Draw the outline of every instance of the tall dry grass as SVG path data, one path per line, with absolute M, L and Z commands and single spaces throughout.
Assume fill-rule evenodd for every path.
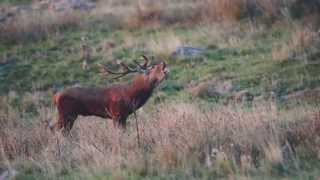
M 157 56 L 163 58 L 168 59 L 174 51 L 176 51 L 177 48 L 183 45 L 183 41 L 179 36 L 172 32 L 165 32 L 167 33 L 163 33 L 155 35 L 152 39 L 147 40 L 146 44 L 146 48 L 147 48 L 149 52 L 151 52 Z
M 34 10 L 32 11 L 28 11 L 18 14 L 1 24 L 0 29 L 0 39 L 5 42 L 17 43 L 24 41 L 38 40 L 50 37 L 55 34 L 66 28 L 74 27 L 73 28 L 79 27 L 83 23 L 84 15 L 82 12 L 73 11 L 65 12 L 58 12 L 46 10 Z
M 46 127 L 47 121 L 52 119 L 56 116 L 55 109 L 44 107 L 37 107 L 38 115 L 32 118 L 22 115 L 9 107 L 0 113 L 0 153 L 0 167 L 16 169 L 22 175 L 27 172 L 37 174 L 47 178 L 53 178 L 62 177 L 73 172 L 80 172 L 80 177 L 85 178 L 98 175 L 103 171 L 118 176 L 117 172 L 131 172 L 125 176 L 149 176 L 177 171 L 182 172 L 188 177 L 195 177 L 204 172 L 211 176 L 233 176 L 259 170 L 267 174 L 286 173 L 283 169 L 295 170 L 299 174 L 300 164 L 292 167 L 292 165 L 301 161 L 299 153 L 306 151 L 313 157 L 317 158 L 319 144 L 317 140 L 319 136 L 319 109 L 306 107 L 301 107 L 290 110 L 280 110 L 273 102 L 267 102 L 263 104 L 258 104 L 251 108 L 240 105 L 232 106 L 217 106 L 213 107 L 196 103 L 171 102 L 145 108 L 138 112 L 141 147 L 138 146 L 135 128 L 134 119 L 129 118 L 129 129 L 124 133 L 112 127 L 111 121 L 92 117 L 87 118 L 82 117 L 77 120 L 69 137 L 63 137 L 58 133 L 54 135 Z M 5 98 L 2 102 L 11 101 Z
M 320 42 L 318 38 L 319 34 L 314 27 L 297 25 L 292 29 L 291 35 L 288 41 L 274 47 L 272 51 L 272 55 L 273 59 L 278 60 L 287 60 L 291 58 L 301 57 L 305 57 L 307 53 L 311 53 L 316 50 L 320 43 Z
M 262 22 L 273 22 L 277 19 L 285 19 L 289 21 L 292 19 L 290 14 L 294 14 L 296 6 L 301 7 L 306 12 L 309 10 L 315 13 L 306 13 L 306 16 L 313 17 L 317 23 L 319 18 L 315 7 L 306 3 L 293 1 L 262 0 L 258 1 L 252 0 L 222 0 L 178 1 L 170 1 L 166 0 L 160 1 L 141 0 L 132 2 L 133 1 L 97 1 L 97 8 L 88 13 L 70 10 L 65 12 L 53 12 L 49 10 L 35 10 L 19 14 L 2 24 L 0 28 L 0 39 L 8 41 L 17 42 L 21 40 L 39 39 L 44 38 L 56 33 L 60 29 L 66 27 L 79 27 L 79 25 L 90 26 L 97 22 L 102 22 L 114 28 L 136 29 L 150 27 L 158 28 L 164 26 L 179 24 L 188 25 L 193 25 L 217 22 L 236 22 L 245 19 L 251 19 L 251 21 L 259 20 Z
M 204 2 L 203 0 L 203 5 L 202 9 L 204 10 L 203 13 L 203 18 L 210 20 L 219 21 L 235 21 L 239 20 L 244 13 L 247 6 L 247 1 L 243 0 L 225 0 L 221 1 L 215 0 L 205 0 Z

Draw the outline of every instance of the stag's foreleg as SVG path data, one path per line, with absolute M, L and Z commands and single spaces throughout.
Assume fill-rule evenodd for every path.
M 117 101 L 112 103 L 111 106 L 110 106 L 106 108 L 105 109 L 108 115 L 113 121 L 114 128 L 123 129 L 121 130 L 126 130 L 126 122 L 127 118 L 129 115 L 128 109 L 124 100 L 121 99 Z

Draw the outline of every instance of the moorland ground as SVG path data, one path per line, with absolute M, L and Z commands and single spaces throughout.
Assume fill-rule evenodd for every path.
M 43 7 L 34 9 L 38 1 L 1 1 L 0 47 L 0 172 L 15 170 L 17 179 L 217 179 L 277 179 L 281 178 L 304 179 L 315 179 L 319 177 L 320 79 L 319 3 L 315 1 L 293 0 L 282 1 L 272 0 L 224 0 L 174 1 L 164 0 L 157 2 L 145 0 L 137 1 L 93 1 L 96 7 L 87 11 L 68 9 L 60 11 Z M 103 86 L 131 80 L 132 76 L 116 80 L 103 76 L 99 72 L 97 64 L 102 63 L 117 71 L 115 60 L 119 59 L 129 64 L 135 59 L 139 59 L 142 54 L 165 60 L 170 66 L 170 75 L 153 94 L 147 104 L 137 112 L 140 130 L 141 146 L 137 145 L 137 135 L 133 117 L 129 117 L 127 133 L 122 133 L 113 128 L 111 121 L 93 117 L 82 117 L 77 120 L 70 136 L 64 137 L 59 134 L 51 134 L 46 123 L 57 120 L 57 112 L 50 100 L 55 92 L 71 86 Z M 81 48 L 84 38 L 91 51 L 87 69 L 82 68 Z M 187 55 L 173 55 L 175 51 L 182 47 L 200 48 L 202 52 L 193 56 Z M 33 8 L 17 12 L 18 7 L 25 7 L 31 4 Z

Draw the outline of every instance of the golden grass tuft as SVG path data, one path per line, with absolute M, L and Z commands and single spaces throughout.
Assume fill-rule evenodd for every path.
M 315 28 L 311 28 L 307 26 L 305 27 L 301 26 L 297 26 L 291 33 L 290 40 L 280 45 L 275 46 L 272 50 L 272 55 L 273 59 L 278 60 L 287 60 L 294 57 L 304 55 L 304 53 L 308 52 L 309 51 L 316 46 L 319 42 L 318 38 L 317 38 L 320 34 L 313 29 Z
M 159 26 L 160 24 L 160 18 L 162 15 L 164 10 L 162 5 L 160 2 L 152 1 L 141 1 L 141 0 L 136 3 L 135 7 L 135 11 L 128 16 L 126 22 L 126 24 L 127 28 L 131 28 L 135 29 L 136 28 L 141 28 L 147 26 Z
M 261 1 L 256 1 L 257 5 L 261 8 L 263 13 L 265 17 L 270 18 L 275 18 L 275 17 L 280 15 L 281 13 L 281 8 L 283 8 L 282 6 L 282 2 L 277 0 L 259 0 Z
M 42 11 L 36 10 L 34 11 L 26 12 L 19 14 L 3 23 L 0 28 L 0 39 L 6 42 L 11 42 L 16 43 L 22 41 L 37 40 L 45 38 L 50 36 L 58 32 L 62 29 L 68 27 L 79 27 L 83 21 L 84 15 L 83 13 L 74 11 L 62 12 L 46 11 L 48 10 Z
M 272 52 L 272 58 L 275 60 L 283 61 L 287 60 L 292 56 L 291 53 L 292 53 L 290 48 L 288 44 L 282 44 L 284 45 L 280 45 L 273 47 Z
M 166 33 L 162 33 L 157 35 L 153 38 L 149 40 L 147 40 L 146 45 L 146 46 L 150 52 L 154 53 L 156 56 L 165 58 L 165 59 L 169 58 L 169 57 L 178 47 L 183 45 L 182 39 L 172 32 L 168 32 Z
M 34 173 L 39 172 L 46 177 L 58 177 L 78 169 L 89 177 L 104 171 L 110 172 L 127 171 L 136 174 L 149 174 L 166 172 L 176 169 L 188 174 L 190 168 L 199 171 L 204 168 L 213 175 L 222 176 L 233 176 L 238 168 L 244 173 L 257 169 L 259 162 L 264 162 L 267 169 L 277 164 L 281 165 L 288 162 L 283 155 L 283 144 L 289 143 L 292 148 L 314 146 L 315 140 L 319 135 L 320 123 L 315 123 L 319 117 L 314 115 L 319 110 L 306 107 L 289 110 L 280 111 L 274 103 L 270 102 L 256 104 L 251 109 L 241 105 L 229 106 L 217 106 L 213 108 L 195 103 L 172 102 L 158 105 L 155 109 L 145 113 L 145 109 L 138 111 L 141 143 L 142 147 L 138 147 L 134 121 L 130 118 L 127 132 L 125 133 L 113 128 L 111 121 L 93 117 L 81 117 L 76 122 L 70 137 L 64 137 L 58 133 L 54 135 L 45 127 L 48 119 L 55 120 L 56 114 L 54 109 L 43 107 L 37 109 L 38 115 L 29 120 L 30 116 L 20 115 L 16 110 L 9 108 L 0 114 L 0 146 L 1 154 L 0 163 L 1 167 L 12 168 L 20 170 L 27 168 Z M 9 98 L 2 101 L 10 101 Z M 295 158 L 291 154 L 290 158 Z
M 299 51 L 305 50 L 306 49 L 312 47 L 317 40 L 317 39 L 319 35 L 316 31 L 309 27 L 304 27 L 300 26 L 292 33 L 291 38 L 291 47 L 292 45 L 294 49 L 295 48 Z
M 205 19 L 217 21 L 234 21 L 239 20 L 245 11 L 247 4 L 246 6 L 247 1 L 243 0 L 205 0 L 203 3 L 203 8 L 202 6 L 204 14 L 203 15 Z

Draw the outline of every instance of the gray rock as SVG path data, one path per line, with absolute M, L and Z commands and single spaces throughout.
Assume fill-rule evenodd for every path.
M 9 12 L 1 12 L 0 15 L 0 23 L 4 23 L 9 20 L 9 19 L 14 17 L 16 15 L 15 12 L 11 11 L 7 11 Z
M 57 11 L 64 11 L 69 9 L 80 10 L 87 10 L 87 11 L 92 9 L 96 7 L 95 3 L 92 2 L 87 0 L 58 0 L 54 1 L 50 1 L 49 3 L 49 7 L 54 10 Z
M 19 173 L 15 170 L 13 169 L 11 170 L 7 170 L 1 173 L 0 174 L 0 180 L 7 180 L 12 179 Z
M 201 48 L 186 46 L 181 46 L 177 48 L 171 55 L 171 57 L 181 57 L 185 58 L 192 57 L 196 57 L 201 55 L 206 52 L 206 49 L 205 48 Z
M 70 0 L 71 7 L 74 9 L 85 10 L 90 10 L 96 7 L 95 3 L 85 0 Z
M 18 5 L 14 7 L 16 13 L 18 13 L 29 12 L 33 10 L 33 9 L 31 5 Z
M 7 17 L 6 15 L 0 14 L 0 23 L 2 23 L 6 21 Z

